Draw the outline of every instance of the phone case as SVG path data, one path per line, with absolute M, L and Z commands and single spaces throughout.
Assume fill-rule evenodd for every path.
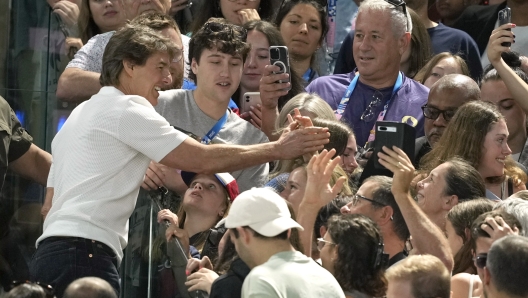
M 289 59 L 289 55 L 288 48 L 285 46 L 270 46 L 269 50 L 270 54 L 270 61 L 271 65 L 275 65 L 280 67 L 280 71 L 275 73 L 287 73 L 291 76 L 290 66 Z M 290 82 L 289 78 L 285 80 L 280 80 L 276 82 L 278 83 L 285 83 Z
M 508 7 L 506 7 L 498 12 L 499 27 L 500 26 L 502 26 L 504 24 L 511 23 L 511 9 Z M 505 47 L 510 47 L 512 43 L 508 42 L 504 42 L 500 44 Z M 510 29 L 506 29 L 510 31 L 512 30 Z
M 385 121 L 378 121 L 376 124 L 376 134 L 374 152 L 372 156 L 374 156 L 374 167 L 378 169 L 385 169 L 385 167 L 379 163 L 379 159 L 377 157 L 377 153 L 383 151 L 380 149 L 384 146 L 392 149 L 393 145 L 403 150 L 412 161 L 414 159 L 415 147 L 415 128 L 405 123 L 401 123 Z
M 243 96 L 243 100 L 241 104 L 241 113 L 249 112 L 251 106 L 256 106 L 256 105 L 261 103 L 260 94 L 260 92 L 245 92 Z

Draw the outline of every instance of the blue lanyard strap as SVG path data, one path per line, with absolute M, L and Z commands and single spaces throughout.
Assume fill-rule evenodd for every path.
M 304 73 L 302 77 L 304 81 L 308 82 L 312 79 L 315 74 L 315 72 L 312 68 L 308 68 L 308 70 Z
M 203 144 L 209 144 L 214 138 L 226 123 L 229 112 L 229 110 L 226 110 L 226 112 L 217 122 L 202 139 L 201 142 Z
M 359 74 L 354 76 L 354 77 L 348 87 L 337 108 L 335 112 L 337 118 L 340 119 L 344 112 L 352 94 L 357 84 L 359 78 Z M 384 107 L 383 113 L 385 115 L 391 100 L 394 95 L 400 88 L 403 82 L 403 76 L 401 72 L 399 72 L 392 92 L 391 97 Z

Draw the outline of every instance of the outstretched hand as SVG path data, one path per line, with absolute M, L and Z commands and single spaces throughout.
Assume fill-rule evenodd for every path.
M 313 156 L 308 164 L 306 169 L 307 173 L 307 182 L 304 196 L 301 204 L 309 205 L 312 206 L 318 210 L 333 200 L 341 191 L 346 180 L 345 176 L 340 177 L 333 186 L 329 184 L 334 170 L 341 160 L 339 156 L 333 159 L 330 158 L 335 155 L 335 149 L 329 150 L 331 151 L 324 150 L 319 154 Z
M 379 163 L 389 170 L 394 173 L 392 187 L 392 191 L 395 196 L 398 194 L 408 194 L 409 192 L 411 183 L 414 177 L 415 168 L 409 158 L 404 151 L 394 145 L 392 149 L 384 146 L 382 148 L 382 152 L 378 152 Z
M 290 123 L 286 129 L 285 129 L 277 142 L 278 146 L 279 159 L 293 159 L 308 153 L 312 154 L 315 152 L 323 149 L 325 144 L 329 142 L 330 133 L 328 132 L 328 128 L 314 127 L 310 119 L 311 118 L 301 116 L 299 111 L 296 110 L 294 117 L 288 116 Z

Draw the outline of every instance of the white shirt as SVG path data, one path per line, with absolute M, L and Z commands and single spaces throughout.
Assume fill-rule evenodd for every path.
M 105 243 L 115 251 L 121 261 L 128 236 L 128 220 L 133 211 L 141 183 L 151 160 L 158 162 L 186 139 L 186 135 L 174 129 L 163 117 L 159 115 L 145 98 L 133 95 L 125 95 L 115 87 L 103 87 L 97 94 L 74 109 L 72 113 L 52 142 L 53 161 L 48 180 L 48 187 L 54 187 L 54 195 L 51 208 L 45 220 L 43 234 L 37 241 L 37 245 L 42 240 L 51 236 L 66 236 L 87 238 Z

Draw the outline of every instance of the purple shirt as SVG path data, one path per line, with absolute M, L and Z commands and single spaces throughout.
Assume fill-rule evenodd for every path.
M 403 81 L 401 86 L 392 97 L 384 121 L 405 122 L 415 127 L 416 131 L 416 138 L 420 137 L 424 135 L 424 119 L 421 107 L 426 104 L 429 92 L 428 88 L 409 78 L 403 75 Z M 375 123 L 379 114 L 388 100 L 392 92 L 393 87 L 383 89 L 379 90 L 385 95 L 382 103 L 374 108 L 375 116 L 373 120 L 369 122 L 362 121 L 360 118 L 372 99 L 376 89 L 362 83 L 358 80 L 356 87 L 343 114 L 342 120 L 348 124 L 353 130 L 356 135 L 356 142 L 358 146 L 364 146 Z M 354 76 L 354 72 L 346 74 L 341 74 L 321 77 L 315 80 L 307 86 L 306 91 L 310 93 L 315 93 L 322 97 L 335 111 Z

